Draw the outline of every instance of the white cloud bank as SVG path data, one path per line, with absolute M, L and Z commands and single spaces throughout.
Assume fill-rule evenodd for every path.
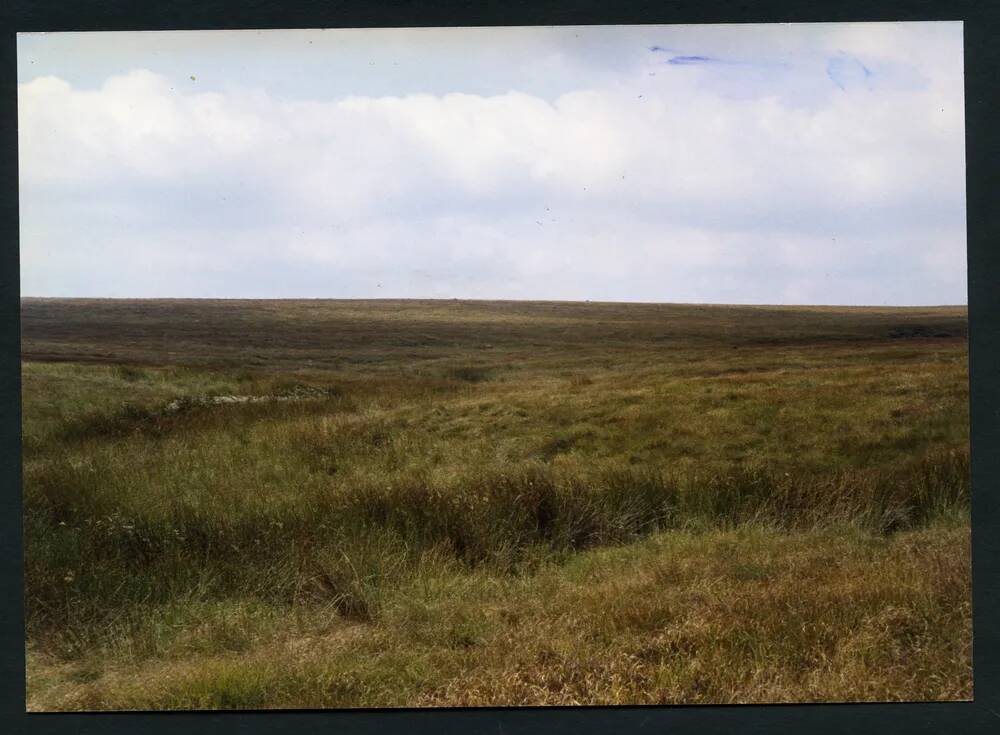
M 829 26 L 789 52 L 796 26 L 745 28 L 749 44 L 728 43 L 698 54 L 646 47 L 614 74 L 592 74 L 595 83 L 546 96 L 510 89 L 491 94 L 463 93 L 461 71 L 451 92 L 291 99 L 239 79 L 222 91 L 199 92 L 197 83 L 138 68 L 112 76 L 89 88 L 77 88 L 57 76 L 42 76 L 19 84 L 22 291 L 27 295 L 322 297 L 399 296 L 793 303 L 965 303 L 964 152 L 961 39 L 953 24 Z M 524 73 L 555 64 L 564 69 L 584 64 L 560 36 L 542 59 L 522 59 Z M 785 39 L 784 53 L 765 55 L 768 33 Z M 461 65 L 464 31 L 454 30 L 454 62 Z M 579 86 L 583 71 L 565 75 Z

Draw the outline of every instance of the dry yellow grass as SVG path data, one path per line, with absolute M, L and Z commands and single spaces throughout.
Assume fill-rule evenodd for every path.
M 784 534 L 757 527 L 724 532 L 662 534 L 630 546 L 585 552 L 564 563 L 548 565 L 530 578 L 510 578 L 446 569 L 396 591 L 376 625 L 329 619 L 326 627 L 312 628 L 303 619 L 258 641 L 245 652 L 104 665 L 91 660 L 62 665 L 32 653 L 29 709 L 142 709 L 418 706 L 944 700 L 971 699 L 971 625 L 968 527 L 961 521 L 883 539 L 847 529 Z

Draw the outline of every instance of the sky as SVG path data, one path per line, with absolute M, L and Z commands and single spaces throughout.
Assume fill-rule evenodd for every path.
M 24 296 L 316 298 L 473 298 L 717 303 L 914 305 L 967 303 L 962 25 L 958 22 L 900 23 L 56 33 L 17 35 L 21 289 Z

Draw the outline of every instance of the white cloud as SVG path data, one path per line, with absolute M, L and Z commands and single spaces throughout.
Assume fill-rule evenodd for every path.
M 108 78 L 96 89 L 78 89 L 56 77 L 42 77 L 19 85 L 23 276 L 25 292 L 44 292 L 74 279 L 51 275 L 66 269 L 69 253 L 91 248 L 92 262 L 121 271 L 109 255 L 144 253 L 179 281 L 163 280 L 160 287 L 184 290 L 183 272 L 209 262 L 242 281 L 248 295 L 267 293 L 265 264 L 279 257 L 331 270 L 331 288 L 351 291 L 350 274 L 382 273 L 408 296 L 434 280 L 435 295 L 574 297 L 605 290 L 620 298 L 720 301 L 710 285 L 741 271 L 750 281 L 735 300 L 838 299 L 836 283 L 816 270 L 850 271 L 852 261 L 870 266 L 875 297 L 878 279 L 891 279 L 893 258 L 921 264 L 911 299 L 929 292 L 965 301 L 956 263 L 964 270 L 964 137 L 960 49 L 929 32 L 854 26 L 829 32 L 801 63 L 815 72 L 816 54 L 859 53 L 872 65 L 908 65 L 926 84 L 832 84 L 819 65 L 808 106 L 782 93 L 780 73 L 735 98 L 713 85 L 712 68 L 668 67 L 652 52 L 631 72 L 596 76 L 593 88 L 570 89 L 550 100 L 515 90 L 492 95 L 454 93 L 286 100 L 263 89 L 200 93 L 196 85 L 141 69 Z M 573 60 L 552 53 L 528 68 L 567 67 Z M 87 292 L 87 257 L 72 288 Z M 767 296 L 775 277 L 799 284 Z M 907 299 L 908 284 L 895 284 L 884 293 Z

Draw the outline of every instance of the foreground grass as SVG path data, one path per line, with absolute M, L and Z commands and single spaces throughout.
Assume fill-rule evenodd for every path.
M 24 362 L 24 473 L 29 704 L 32 709 L 377 706 L 407 705 L 949 699 L 970 697 L 968 527 L 968 399 L 964 314 L 956 310 L 809 310 L 639 305 L 296 302 L 31 302 L 25 308 L 25 355 L 59 362 Z
M 425 565 L 417 578 L 387 594 L 376 623 L 345 620 L 321 608 L 302 608 L 290 615 L 244 602 L 184 611 L 189 627 L 230 631 L 230 651 L 200 651 L 190 638 L 158 658 L 109 663 L 98 654 L 63 664 L 32 651 L 31 709 L 150 709 L 632 703 L 664 703 L 962 699 L 971 697 L 968 527 L 961 519 L 887 538 L 847 528 L 787 533 L 753 526 L 730 531 L 660 533 L 640 543 L 579 554 L 562 563 L 548 562 L 530 576 L 509 576 L 469 570 L 440 558 Z M 266 633 L 260 632 L 259 615 L 273 618 Z

